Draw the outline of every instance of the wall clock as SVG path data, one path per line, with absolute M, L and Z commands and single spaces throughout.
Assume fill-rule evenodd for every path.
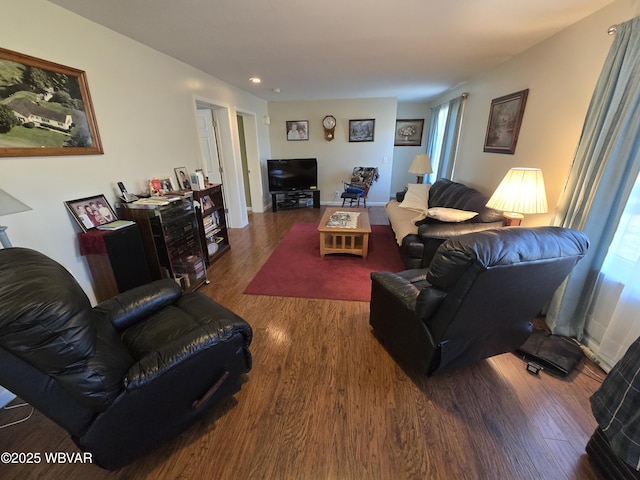
M 335 117 L 331 115 L 328 115 L 323 118 L 322 123 L 323 123 L 325 139 L 329 141 L 333 140 L 335 136 L 334 134 L 336 123 Z

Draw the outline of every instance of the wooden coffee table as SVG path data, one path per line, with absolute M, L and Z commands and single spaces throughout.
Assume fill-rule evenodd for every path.
M 344 253 L 358 255 L 367 259 L 369 235 L 371 231 L 369 220 L 368 212 L 366 208 L 344 208 L 327 207 L 318 226 L 318 231 L 320 235 L 320 254 L 323 259 L 326 254 Z M 332 215 L 337 212 L 359 213 L 358 220 L 356 228 L 349 228 L 337 226 L 327 226 L 327 223 Z

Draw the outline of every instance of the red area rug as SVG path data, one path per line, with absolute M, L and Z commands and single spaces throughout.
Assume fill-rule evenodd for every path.
M 370 271 L 384 271 L 397 272 L 405 269 L 399 252 L 399 248 L 388 225 L 371 225 L 372 231 L 369 238 L 369 249 L 367 260 L 354 255 L 338 254 L 326 255 L 323 260 L 319 255 L 319 234 L 316 223 L 295 223 L 245 290 L 246 294 L 326 299 L 369 301 L 371 288 Z

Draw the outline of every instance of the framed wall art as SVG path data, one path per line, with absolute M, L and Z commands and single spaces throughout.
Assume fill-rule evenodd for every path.
M 374 142 L 375 119 L 363 119 L 361 120 L 349 120 L 349 142 Z
M 294 121 L 286 121 L 287 137 L 287 141 L 300 141 L 309 140 L 309 122 L 306 120 L 298 120 Z
M 491 105 L 484 147 L 485 152 L 514 154 L 529 90 L 527 89 L 497 98 L 492 100 Z
M 80 70 L 4 49 L 0 48 L 0 157 L 78 155 L 102 154 L 103 152 L 85 72 Z
M 397 119 L 396 122 L 394 144 L 394 146 L 420 146 L 422 142 L 422 138 L 424 123 L 424 119 Z

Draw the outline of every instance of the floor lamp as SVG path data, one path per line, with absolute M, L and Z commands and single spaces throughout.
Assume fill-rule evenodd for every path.
M 504 221 L 504 226 L 519 226 L 525 214 L 531 214 L 548 213 L 548 208 L 544 182 L 541 170 L 536 168 L 511 168 L 507 173 L 485 206 L 503 211 Z
M 0 190 L 0 216 L 2 216 L 31 210 L 32 208 L 25 204 L 1 189 Z M 4 248 L 13 247 L 6 233 L 7 227 L 0 225 L 0 242 Z

